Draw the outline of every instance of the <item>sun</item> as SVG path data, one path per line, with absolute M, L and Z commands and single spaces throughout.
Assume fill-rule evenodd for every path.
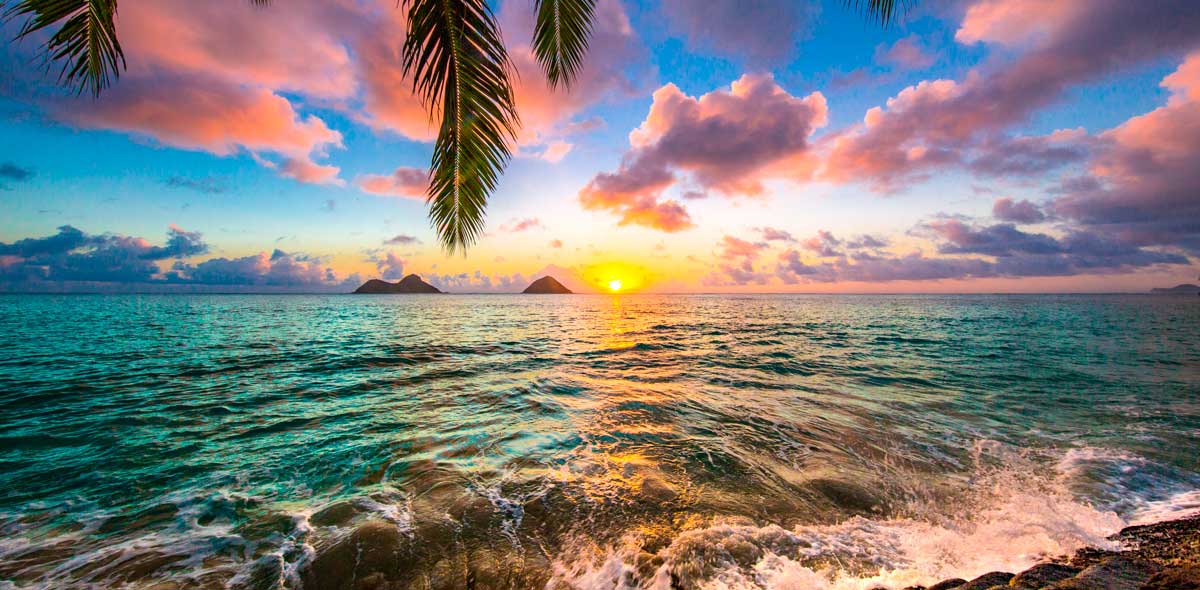
M 608 286 L 609 290 L 613 292 L 617 292 L 621 290 L 622 286 L 622 281 L 619 279 L 613 279 L 608 282 Z

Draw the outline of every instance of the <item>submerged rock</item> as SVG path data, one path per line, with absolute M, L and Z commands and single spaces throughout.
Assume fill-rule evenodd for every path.
M 574 293 L 551 276 L 545 276 L 536 280 L 527 287 L 522 293 L 525 294 L 570 294 Z
M 411 274 L 396 283 L 391 283 L 377 279 L 371 279 L 356 289 L 354 294 L 410 294 L 433 293 L 442 293 L 439 289 L 425 282 L 417 274 Z

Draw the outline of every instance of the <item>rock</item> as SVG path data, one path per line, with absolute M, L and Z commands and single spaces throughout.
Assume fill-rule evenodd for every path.
M 1200 590 L 1200 565 L 1191 565 L 1189 566 L 1173 567 L 1162 571 L 1154 575 L 1140 590 Z
M 572 292 L 551 276 L 545 276 L 536 280 L 527 287 L 522 293 L 527 294 L 572 294 Z
M 966 580 L 959 578 L 955 578 L 953 579 L 945 580 L 929 587 L 927 590 L 955 590 L 967 582 Z
M 677 493 L 671 485 L 660 479 L 652 476 L 647 476 L 642 481 L 639 488 L 639 494 L 642 499 L 652 503 L 665 503 L 676 499 Z
M 1129 548 L 1127 554 L 1157 562 L 1163 565 L 1179 565 L 1200 564 L 1200 516 L 1139 526 L 1127 527 L 1112 538 Z
M 1014 577 L 1013 574 L 1005 572 L 989 572 L 957 587 L 955 590 L 988 590 L 994 586 L 1003 586 L 1008 585 L 1009 581 Z
M 404 539 L 394 524 L 376 521 L 365 524 L 356 529 L 348 536 L 319 552 L 303 575 L 303 587 L 307 590 L 369 590 L 373 588 L 386 588 L 385 581 L 402 579 L 410 565 L 403 543 Z
M 1160 571 L 1162 567 L 1150 561 L 1134 557 L 1116 556 L 1105 560 L 1082 571 L 1074 577 L 1058 582 L 1047 587 L 1052 590 L 1139 590 L 1152 576 Z
M 309 518 L 309 522 L 315 526 L 340 526 L 350 522 L 358 513 L 357 509 L 349 502 L 338 502 L 323 508 L 314 514 Z
M 1055 563 L 1043 563 L 1035 566 L 1018 574 L 1009 581 L 1008 585 L 1015 588 L 1037 590 L 1055 583 L 1072 577 L 1081 572 L 1081 568 Z
M 433 293 L 442 293 L 439 289 L 425 282 L 417 274 L 410 274 L 397 283 L 390 283 L 377 279 L 369 280 L 354 291 L 355 294 L 410 294 Z

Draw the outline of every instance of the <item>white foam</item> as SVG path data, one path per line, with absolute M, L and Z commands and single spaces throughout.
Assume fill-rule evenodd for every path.
M 1177 493 L 1166 499 L 1146 502 L 1144 506 L 1134 512 L 1130 518 L 1131 524 L 1142 525 L 1200 515 L 1200 490 L 1191 490 Z

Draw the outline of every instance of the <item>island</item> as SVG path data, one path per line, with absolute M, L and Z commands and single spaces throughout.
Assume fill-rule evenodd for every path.
M 406 276 L 397 283 L 390 283 L 376 278 L 368 281 L 356 289 L 353 293 L 358 294 L 429 294 L 442 293 L 439 289 L 425 282 L 417 274 L 411 274 Z
M 1152 288 L 1150 293 L 1155 294 L 1193 295 L 1200 294 L 1200 285 L 1190 284 L 1181 284 L 1174 287 L 1168 288 Z
M 551 276 L 545 276 L 536 280 L 527 287 L 522 293 L 525 294 L 570 294 L 574 293 Z

